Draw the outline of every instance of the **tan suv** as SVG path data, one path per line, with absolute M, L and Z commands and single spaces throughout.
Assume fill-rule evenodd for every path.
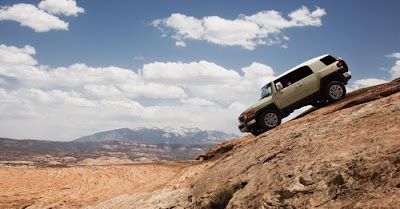
M 261 90 L 261 99 L 242 113 L 239 118 L 239 128 L 241 132 L 250 132 L 254 135 L 258 135 L 281 124 L 281 119 L 289 115 L 294 110 L 306 105 L 312 105 L 318 107 L 324 106 L 328 103 L 334 102 L 344 98 L 346 94 L 346 90 L 345 86 L 351 77 L 351 75 L 345 62 L 339 58 L 328 55 L 323 55 L 307 61 L 289 70 L 270 83 L 267 83 Z

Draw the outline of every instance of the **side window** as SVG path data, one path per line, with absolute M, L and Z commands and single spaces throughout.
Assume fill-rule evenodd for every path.
M 283 76 L 275 81 L 275 83 L 276 83 L 280 82 L 283 86 L 283 88 L 285 88 L 289 86 L 295 82 L 296 82 L 295 79 L 294 75 L 293 77 L 293 73 L 293 72 L 286 75 Z
M 298 81 L 312 74 L 313 73 L 311 69 L 307 66 L 303 66 L 288 74 L 283 76 L 275 81 L 275 83 L 276 85 L 279 81 L 283 86 L 283 88 L 285 88 Z
M 312 74 L 313 73 L 311 69 L 307 66 L 305 66 L 298 68 L 298 69 L 293 72 L 292 71 L 294 78 L 295 76 L 295 82 L 296 82 Z
M 326 65 L 328 66 L 329 65 L 337 61 L 335 58 L 329 55 L 319 60 L 322 62 Z

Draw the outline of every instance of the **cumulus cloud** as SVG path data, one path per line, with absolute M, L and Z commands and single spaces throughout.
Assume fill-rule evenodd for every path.
M 228 80 L 236 80 L 240 78 L 240 76 L 237 72 L 233 70 L 229 70 L 210 62 L 204 61 L 198 62 L 185 63 L 179 62 L 157 62 L 144 65 L 141 71 L 145 79 L 161 82 L 186 84 L 203 83 L 211 83 L 220 82 Z
M 36 50 L 30 45 L 20 47 L 0 45 L 0 78 L 6 77 L 8 82 L 1 82 L 0 93 L 0 130 L 5 137 L 65 140 L 72 139 L 95 132 L 122 127 L 157 126 L 161 127 L 172 126 L 198 127 L 205 129 L 217 129 L 225 131 L 238 133 L 237 127 L 237 117 L 248 105 L 258 100 L 260 87 L 275 76 L 272 68 L 264 64 L 255 62 L 248 66 L 242 68 L 242 74 L 211 62 L 203 61 L 187 63 L 177 62 L 156 62 L 143 65 L 142 69 L 136 70 L 126 69 L 113 66 L 105 67 L 92 67 L 82 63 L 78 63 L 65 67 L 52 67 L 40 65 L 34 57 Z
M 243 76 L 234 70 L 228 69 L 207 61 L 201 61 L 199 62 L 186 63 L 176 62 L 157 62 L 144 65 L 141 74 L 146 80 L 154 82 L 180 86 L 188 91 L 193 96 L 203 98 L 224 105 L 229 105 L 230 103 L 238 101 L 245 104 L 249 104 L 249 101 L 257 101 L 260 89 L 267 82 L 273 79 L 274 72 L 271 67 L 256 62 L 247 67 L 242 68 Z
M 357 80 L 351 82 L 351 85 L 347 87 L 349 91 L 353 91 L 357 89 L 377 85 L 384 83 L 389 82 L 389 80 L 374 78 L 366 78 Z M 385 56 L 389 58 L 393 58 L 397 59 L 394 66 L 389 70 L 385 68 L 379 68 L 379 69 L 389 73 L 390 75 L 390 79 L 395 79 L 400 77 L 400 53 L 396 52 Z
M 110 96 L 119 93 L 132 97 L 146 96 L 152 98 L 184 98 L 186 95 L 183 89 L 177 86 L 166 84 L 154 83 L 146 81 L 142 77 L 131 70 L 112 66 L 104 68 L 100 68 L 90 67 L 84 64 L 78 63 L 67 67 L 49 68 L 36 66 L 37 62 L 31 55 L 34 53 L 33 47 L 29 46 L 22 48 L 18 48 L 11 46 L 0 45 L 0 74 L 6 76 L 13 77 L 17 79 L 30 87 L 39 88 L 84 88 L 86 92 L 95 96 Z
M 37 65 L 37 61 L 30 55 L 34 55 L 36 52 L 34 48 L 32 46 L 26 45 L 22 48 L 18 48 L 13 46 L 7 46 L 1 43 L 0 48 L 0 63 L 5 64 L 18 64 L 33 65 Z
M 84 13 L 84 9 L 80 7 L 78 7 L 75 0 L 42 0 L 38 5 L 39 8 L 52 14 L 62 14 L 66 16 L 77 16 L 79 12 L 80 13 Z
M 210 106 L 217 105 L 217 104 L 211 101 L 204 99 L 196 97 L 195 98 L 181 99 L 180 100 L 181 103 L 184 104 L 198 106 Z
M 25 26 L 29 27 L 33 29 L 37 32 L 46 32 L 50 30 L 68 30 L 68 23 L 64 21 L 53 15 L 47 13 L 37 8 L 36 6 L 29 4 L 19 3 L 21 4 L 15 4 L 11 6 L 7 6 L 1 7 L 0 12 L 0 20 L 9 20 L 19 22 L 21 26 Z
M 0 81 L 0 131 L 4 137 L 49 139 L 58 140 L 69 140 L 96 132 L 123 127 L 155 126 L 164 127 L 198 127 L 204 129 L 215 129 L 237 133 L 237 116 L 250 105 L 259 99 L 260 88 L 268 82 L 275 78 L 275 71 L 269 66 L 261 63 L 255 62 L 237 71 L 223 67 L 211 62 L 203 61 L 186 63 L 180 62 L 157 62 L 145 64 L 138 70 L 126 69 L 114 66 L 104 67 L 94 67 L 81 63 L 74 64 L 66 67 L 57 67 L 41 66 L 35 58 L 36 51 L 34 47 L 28 45 L 20 47 L 0 45 L 0 78 L 8 78 L 5 82 Z M 381 83 L 386 81 L 377 79 L 364 79 L 353 82 L 354 88 L 360 88 Z M 289 117 L 295 117 L 301 110 L 295 112 Z
M 387 57 L 396 58 L 396 59 L 400 59 L 400 53 L 398 52 L 394 53 L 391 54 L 385 56 Z
M 365 78 L 367 79 L 363 79 L 355 80 L 349 89 L 349 91 L 353 91 L 354 90 L 371 86 L 377 85 L 388 82 L 389 81 L 375 78 Z
M 57 90 L 45 91 L 38 89 L 31 89 L 23 88 L 16 90 L 7 90 L 0 88 L 0 110 L 2 111 L 0 123 L 0 128 L 3 137 L 28 138 L 34 138 L 58 140 L 70 140 L 85 135 L 105 130 L 124 127 L 155 126 L 164 127 L 168 126 L 177 127 L 183 126 L 188 127 L 197 127 L 205 129 L 218 129 L 228 131 L 236 129 L 236 110 L 234 108 L 224 108 L 202 99 L 193 98 L 188 100 L 183 100 L 181 104 L 143 106 L 137 102 L 127 98 L 113 99 L 101 99 L 93 100 L 85 98 L 83 95 L 73 91 L 63 91 Z
M 162 31 L 163 35 L 170 34 L 172 38 L 176 40 L 176 46 L 185 46 L 185 40 L 204 40 L 218 45 L 231 46 L 237 45 L 252 50 L 258 45 L 269 45 L 281 43 L 281 38 L 288 41 L 290 37 L 284 36 L 278 38 L 283 29 L 295 27 L 316 26 L 321 26 L 322 22 L 321 18 L 326 14 L 325 10 L 318 7 L 311 12 L 307 7 L 303 6 L 288 15 L 289 19 L 283 17 L 281 13 L 273 10 L 265 11 L 261 11 L 255 14 L 248 16 L 241 14 L 238 18 L 231 20 L 222 18 L 218 16 L 207 16 L 200 19 L 192 16 L 188 16 L 184 14 L 174 13 L 169 17 L 162 19 L 157 19 L 152 22 L 153 26 Z
M 390 69 L 391 77 L 392 79 L 399 78 L 400 76 L 400 60 L 398 60 L 394 63 L 396 64 Z
M 203 61 L 187 63 L 179 62 L 157 62 L 145 64 L 138 70 L 126 69 L 114 66 L 104 67 L 94 67 L 79 63 L 64 67 L 55 67 L 43 66 L 34 58 L 36 51 L 34 47 L 28 45 L 19 47 L 0 45 L 0 78 L 7 78 L 0 81 L 0 131 L 3 137 L 49 139 L 58 140 L 69 140 L 96 132 L 123 127 L 155 126 L 164 127 L 198 127 L 204 129 L 215 129 L 237 133 L 237 116 L 250 105 L 259 99 L 260 88 L 268 82 L 275 78 L 275 72 L 270 66 L 256 62 L 242 68 L 240 73 L 234 70 L 223 67 L 211 62 Z M 385 82 L 385 80 L 373 79 L 362 79 L 354 82 L 353 87 L 360 88 Z M 298 110 L 290 118 L 302 111 Z
M 176 46 L 186 47 L 186 43 L 182 41 L 177 41 L 176 44 Z
M 394 66 L 390 69 L 389 73 L 391 74 L 391 79 L 399 78 L 400 76 L 400 53 L 396 52 L 398 53 L 393 53 L 389 55 L 385 55 L 388 57 L 394 58 L 397 59 Z

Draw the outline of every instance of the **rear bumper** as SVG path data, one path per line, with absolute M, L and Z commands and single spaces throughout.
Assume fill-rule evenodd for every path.
M 351 79 L 352 76 L 350 71 L 346 71 L 348 72 L 344 72 L 343 75 L 347 81 Z

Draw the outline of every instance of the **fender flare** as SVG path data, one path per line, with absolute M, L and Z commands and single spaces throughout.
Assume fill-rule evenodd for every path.
M 277 111 L 281 114 L 282 117 L 286 117 L 287 115 L 282 112 L 275 104 L 276 103 L 273 103 L 269 105 L 262 108 L 256 112 L 254 117 L 257 118 L 258 118 L 261 113 L 268 109 L 273 109 Z
M 342 82 L 345 86 L 348 83 L 345 77 L 337 71 L 335 71 L 325 76 L 320 79 L 320 91 L 319 89 L 320 95 L 323 95 L 324 91 L 324 89 L 329 83 L 333 81 L 337 81 Z

